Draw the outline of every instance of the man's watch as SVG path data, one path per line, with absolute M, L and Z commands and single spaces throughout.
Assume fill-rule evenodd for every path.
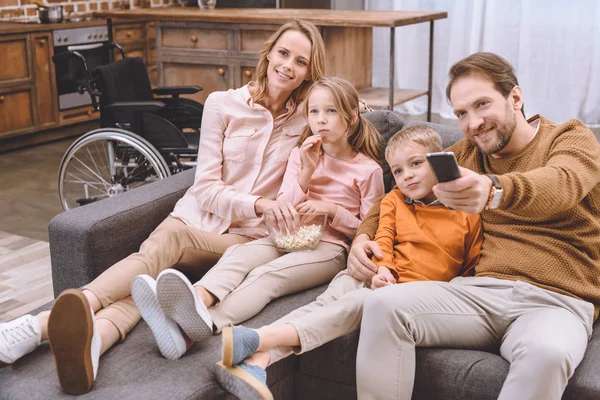
M 485 210 L 490 210 L 498 208 L 501 202 L 503 195 L 503 189 L 499 181 L 495 175 L 489 174 L 485 175 L 490 178 L 492 182 L 492 186 L 491 187 L 488 201 L 485 207 Z

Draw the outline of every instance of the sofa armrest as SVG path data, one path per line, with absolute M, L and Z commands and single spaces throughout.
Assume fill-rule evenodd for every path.
M 93 280 L 110 266 L 138 250 L 141 244 L 150 234 L 171 212 L 175 204 L 183 195 L 194 180 L 195 169 L 191 169 L 179 174 L 116 196 L 67 211 L 54 217 L 49 224 L 49 239 L 54 295 L 58 296 L 64 289 L 80 287 Z

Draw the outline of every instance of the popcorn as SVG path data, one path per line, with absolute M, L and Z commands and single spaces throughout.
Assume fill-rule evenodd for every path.
M 286 235 L 276 236 L 274 239 L 275 244 L 280 250 L 289 252 L 303 250 L 310 250 L 317 246 L 322 234 L 322 225 L 311 224 L 313 225 L 302 226 L 294 235 Z

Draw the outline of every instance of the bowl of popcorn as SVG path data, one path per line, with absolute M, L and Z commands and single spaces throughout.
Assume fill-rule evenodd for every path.
M 327 221 L 327 214 L 323 213 L 298 213 L 298 218 L 295 227 L 289 227 L 283 222 L 280 223 L 275 217 L 269 214 L 265 217 L 265 221 L 270 237 L 278 250 L 285 252 L 312 250 L 316 248 L 320 241 Z

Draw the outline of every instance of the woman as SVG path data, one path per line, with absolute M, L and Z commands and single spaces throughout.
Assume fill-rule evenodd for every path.
M 292 205 L 275 200 L 286 166 L 287 160 L 306 124 L 299 104 L 305 99 L 309 86 L 324 75 L 324 45 L 318 29 L 312 23 L 293 21 L 282 26 L 262 47 L 257 68 L 257 81 L 236 90 L 212 93 L 205 102 L 195 182 L 176 205 L 171 215 L 164 220 L 141 246 L 139 251 L 114 265 L 81 290 L 68 289 L 58 297 L 51 312 L 43 312 L 36 316 L 27 315 L 0 325 L 0 362 L 11 363 L 33 350 L 44 340 L 49 340 L 56 362 L 59 381 L 64 392 L 75 395 L 88 392 L 93 385 L 100 355 L 125 336 L 139 320 L 140 316 L 130 294 L 131 279 L 137 275 L 146 274 L 154 278 L 163 270 L 174 266 L 189 273 L 200 276 L 215 264 L 229 246 L 244 243 L 264 235 L 266 230 L 260 217 L 265 214 L 290 219 L 295 212 Z M 159 326 L 151 327 L 154 332 L 169 335 L 178 329 L 173 321 L 163 315 L 153 319 Z M 173 335 L 174 341 L 166 341 L 160 351 L 167 357 L 182 344 L 174 342 L 178 335 Z

